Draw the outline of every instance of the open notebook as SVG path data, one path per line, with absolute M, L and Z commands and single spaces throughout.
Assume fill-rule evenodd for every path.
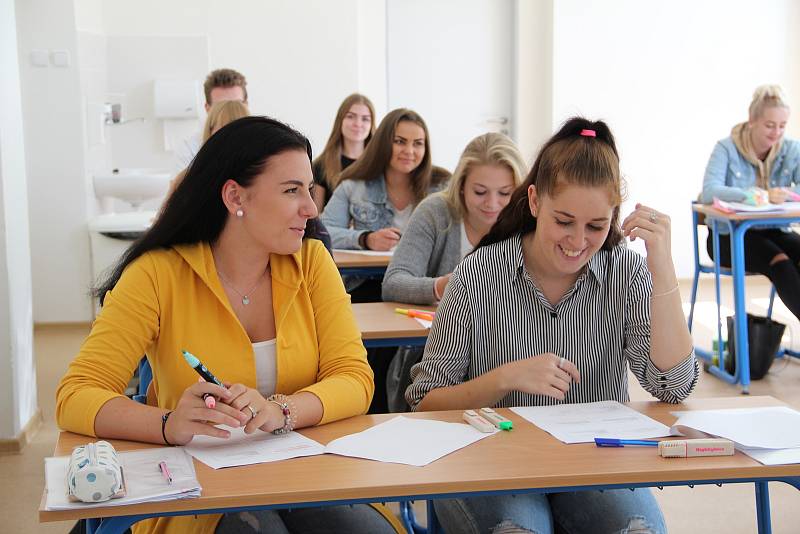
M 122 467 L 126 490 L 126 496 L 98 503 L 73 502 L 68 499 L 66 479 L 70 456 L 51 457 L 45 458 L 46 498 L 46 510 L 61 510 L 113 506 L 199 497 L 202 489 L 197 479 L 192 458 L 180 447 L 166 447 L 164 448 L 152 448 L 118 453 L 120 463 Z M 173 483 L 169 484 L 160 471 L 159 466 L 160 461 L 165 461 L 172 475 Z

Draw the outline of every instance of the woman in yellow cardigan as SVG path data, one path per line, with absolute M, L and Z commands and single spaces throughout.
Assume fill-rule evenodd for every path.
M 172 445 L 186 444 L 197 434 L 227 439 L 229 433 L 212 425 L 242 426 L 246 432 L 284 432 L 365 413 L 373 395 L 373 378 L 343 284 L 331 257 L 318 240 L 304 238 L 306 223 L 318 214 L 312 198 L 311 149 L 306 138 L 284 124 L 259 116 L 237 120 L 217 132 L 201 149 L 153 227 L 128 250 L 112 274 L 96 291 L 105 303 L 76 359 L 72 362 L 57 391 L 57 422 L 62 429 L 93 436 Z M 143 521 L 134 526 L 135 533 L 307 532 L 310 525 L 326 527 L 315 532 L 395 532 L 379 506 L 357 505 L 332 507 L 163 518 Z M 131 401 L 122 393 L 144 353 L 152 367 L 157 407 Z M 180 352 L 184 349 L 198 356 L 229 388 L 199 381 Z M 219 400 L 210 408 L 202 397 L 209 392 Z

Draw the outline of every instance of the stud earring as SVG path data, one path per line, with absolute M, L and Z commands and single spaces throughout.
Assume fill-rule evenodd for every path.
M 235 211 L 236 216 L 240 218 L 243 217 L 244 213 L 242 209 L 240 208 L 241 209 L 237 209 L 236 213 Z

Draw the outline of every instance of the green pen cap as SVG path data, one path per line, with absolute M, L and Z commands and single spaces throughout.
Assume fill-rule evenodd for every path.
M 506 430 L 506 431 L 514 429 L 513 428 L 513 423 L 510 421 L 503 421 L 499 423 L 499 428 L 502 430 Z

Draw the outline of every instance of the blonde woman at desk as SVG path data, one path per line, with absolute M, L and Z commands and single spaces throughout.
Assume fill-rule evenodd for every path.
M 669 217 L 641 204 L 619 224 L 622 191 L 619 162 L 614 139 L 606 124 L 573 117 L 543 146 L 529 175 L 477 248 L 453 272 L 430 332 L 422 361 L 412 369 L 412 380 L 405 397 L 415 410 L 440 410 L 581 403 L 607 400 L 628 401 L 628 367 L 647 391 L 664 402 L 677 403 L 690 394 L 700 374 L 682 309 L 670 248 Z M 458 531 L 458 525 L 474 525 L 474 532 L 489 532 L 502 525 L 548 534 L 558 527 L 569 533 L 605 533 L 629 531 L 666 532 L 659 507 L 648 489 L 628 489 L 438 500 L 433 504 L 446 531 Z M 625 236 L 645 241 L 646 258 L 620 244 Z
M 388 267 L 382 285 L 383 300 L 415 304 L 433 304 L 439 301 L 454 268 L 488 232 L 502 209 L 507 205 L 513 191 L 521 182 L 527 170 L 524 159 L 511 139 L 501 133 L 487 133 L 473 139 L 464 149 L 447 189 L 423 200 L 413 214 Z M 387 375 L 388 411 L 393 412 L 408 411 L 404 393 L 409 381 L 409 369 L 422 357 L 422 348 L 400 348 L 390 366 Z
M 243 427 L 245 432 L 285 432 L 365 413 L 373 393 L 373 377 L 343 285 L 330 255 L 316 239 L 304 239 L 304 227 L 317 213 L 311 194 L 313 183 L 308 139 L 280 122 L 262 117 L 247 117 L 225 126 L 204 144 L 155 225 L 127 251 L 111 275 L 95 292 L 105 302 L 91 330 L 57 390 L 57 422 L 62 429 L 86 435 L 167 445 L 184 445 L 200 434 L 225 440 L 229 433 L 212 425 Z M 322 524 L 332 532 L 395 532 L 385 517 L 370 504 L 275 511 L 169 517 L 145 520 L 135 525 L 134 533 L 306 532 L 310 524 Z M 144 353 L 152 367 L 157 406 L 142 405 L 125 397 L 123 392 Z M 185 349 L 197 356 L 217 377 L 229 385 L 228 390 L 201 380 L 180 354 Z M 203 401 L 207 392 L 220 399 L 213 408 Z
M 754 187 L 768 189 L 771 203 L 783 203 L 787 196 L 787 188 L 800 193 L 800 141 L 785 138 L 784 134 L 789 115 L 789 108 L 780 86 L 764 85 L 757 88 L 750 105 L 748 121 L 736 125 L 728 138 L 719 141 L 714 148 L 706 169 L 703 186 L 702 201 L 709 204 L 716 198 L 725 201 L 743 201 L 746 197 L 746 189 Z M 766 275 L 774 285 L 782 301 L 796 317 L 800 319 L 800 237 L 795 232 L 773 229 L 749 229 L 744 235 L 745 257 L 745 270 Z M 720 264 L 725 267 L 731 267 L 731 252 L 730 239 L 724 236 L 720 240 Z M 709 256 L 713 258 L 713 235 L 709 232 L 707 247 Z M 728 229 L 723 225 L 719 225 L 720 234 L 728 234 Z

